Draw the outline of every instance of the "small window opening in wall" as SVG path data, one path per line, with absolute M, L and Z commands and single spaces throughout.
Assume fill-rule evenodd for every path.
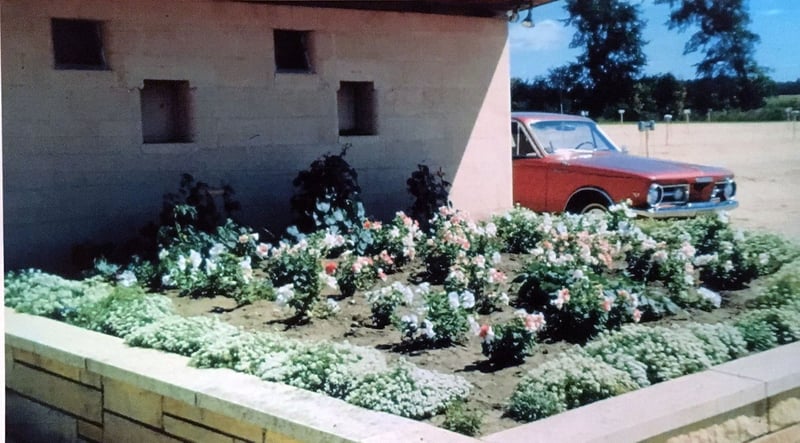
M 99 70 L 108 69 L 104 54 L 102 28 L 102 23 L 98 21 L 71 19 L 60 19 L 52 18 L 51 23 L 55 69 L 68 69 Z
M 187 143 L 192 142 L 192 114 L 189 81 L 157 80 L 144 80 L 144 86 L 141 92 L 141 111 L 143 143 Z
M 300 72 L 307 73 L 312 71 L 310 56 L 310 31 L 282 30 L 275 29 L 274 32 L 274 42 L 276 70 L 279 72 Z
M 377 133 L 376 126 L 376 110 L 374 86 L 373 82 L 341 82 L 337 95 L 338 103 L 339 135 L 374 135 Z

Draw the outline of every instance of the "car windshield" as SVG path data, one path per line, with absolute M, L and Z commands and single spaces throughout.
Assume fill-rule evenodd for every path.
M 594 122 L 586 121 L 542 121 L 529 124 L 532 132 L 542 147 L 549 153 L 553 153 L 559 150 L 613 151 L 619 150 L 613 144 L 601 131 Z

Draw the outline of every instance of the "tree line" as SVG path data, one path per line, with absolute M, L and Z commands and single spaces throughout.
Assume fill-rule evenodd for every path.
M 781 93 L 786 94 L 800 93 L 800 78 L 797 82 L 775 83 L 767 74 L 768 70 L 755 62 L 754 53 L 760 37 L 748 29 L 750 18 L 745 0 L 651 0 L 658 4 L 670 5 L 669 28 L 683 32 L 689 29 L 696 31 L 685 42 L 684 54 L 699 52 L 704 56 L 696 66 L 696 79 L 680 80 L 671 74 L 641 75 L 648 60 L 643 49 L 646 44 L 641 34 L 647 22 L 641 18 L 641 6 L 645 0 L 634 2 L 623 0 L 565 0 L 565 10 L 570 14 L 564 24 L 576 29 L 569 47 L 583 49 L 575 61 L 552 69 L 545 75 L 531 80 L 511 79 L 512 109 L 576 113 L 586 111 L 594 118 L 616 118 L 618 109 L 626 109 L 626 119 L 659 119 L 665 114 L 681 114 L 686 108 L 703 115 L 716 111 L 750 111 L 764 106 L 766 97 Z

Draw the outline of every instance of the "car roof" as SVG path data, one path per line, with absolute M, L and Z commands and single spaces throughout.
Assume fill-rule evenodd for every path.
M 539 112 L 512 112 L 511 116 L 527 124 L 543 121 L 584 121 L 591 122 L 591 119 L 579 116 L 573 115 L 555 113 Z

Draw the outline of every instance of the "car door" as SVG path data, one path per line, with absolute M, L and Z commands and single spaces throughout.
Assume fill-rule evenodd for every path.
M 547 162 L 536 147 L 531 139 L 522 122 L 513 119 L 511 124 L 512 140 L 512 164 L 513 196 L 514 202 L 535 211 L 543 211 L 547 209 L 546 202 L 548 191 Z

